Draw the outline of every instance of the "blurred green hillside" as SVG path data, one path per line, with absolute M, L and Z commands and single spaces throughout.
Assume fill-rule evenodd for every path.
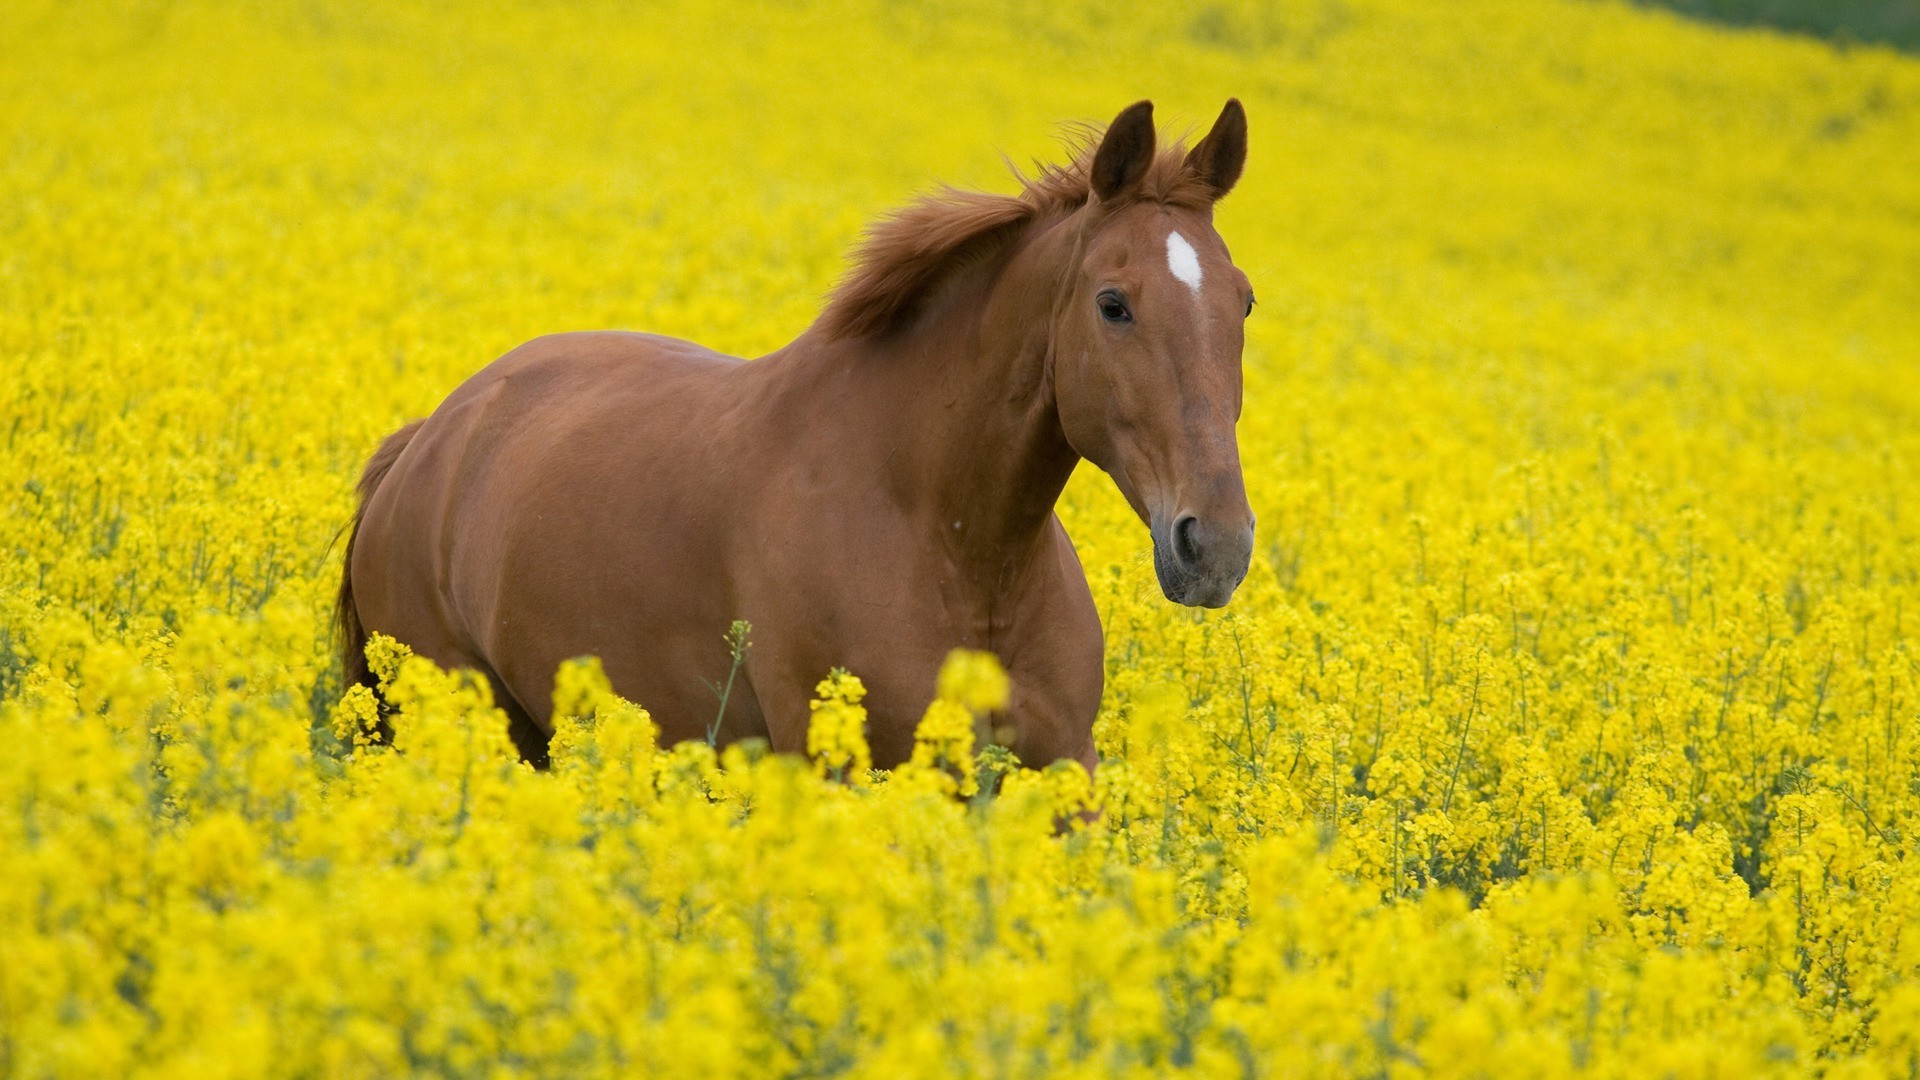
M 1767 26 L 1788 31 L 1813 34 L 1840 41 L 1882 43 L 1909 50 L 1920 50 L 1920 0 L 1645 0 L 1655 6 L 1663 6 L 1693 17 L 1740 26 Z

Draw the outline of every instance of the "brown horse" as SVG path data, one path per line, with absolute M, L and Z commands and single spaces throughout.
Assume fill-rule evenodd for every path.
M 475 668 L 490 680 L 523 756 L 545 762 L 553 674 L 566 657 L 598 654 L 616 691 L 650 709 L 667 741 L 766 737 L 777 751 L 804 750 L 811 688 L 837 664 L 866 681 L 874 763 L 888 767 L 907 758 L 940 661 L 956 646 L 993 651 L 1011 674 L 1013 750 L 1032 766 L 1067 757 L 1095 766 L 1092 728 L 1103 685 L 1103 635 L 1085 576 L 1053 506 L 1081 456 L 1105 469 L 1151 532 L 1158 581 L 1170 601 L 1221 607 L 1247 572 L 1254 534 L 1237 451 L 1243 332 L 1252 292 L 1212 224 L 1212 206 L 1240 177 L 1246 152 L 1246 116 L 1235 99 L 1191 152 L 1157 151 L 1150 102 L 1130 106 L 1071 165 L 1046 169 L 1016 197 L 948 190 L 910 206 L 875 227 L 820 318 L 790 345 L 750 363 L 664 336 L 595 331 L 543 337 L 516 348 L 466 381 L 428 418 L 389 436 L 365 468 L 338 602 L 347 680 L 366 683 L 365 633 L 382 630 L 444 666 Z M 713 689 L 733 666 L 723 635 L 734 619 L 750 621 L 754 639 L 723 710 Z

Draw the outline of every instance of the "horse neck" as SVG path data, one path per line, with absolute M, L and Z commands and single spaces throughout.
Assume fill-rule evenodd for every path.
M 1053 309 L 1074 245 L 1071 229 L 1037 225 L 1000 256 L 961 270 L 940 287 L 921 315 L 875 348 L 857 341 L 844 344 L 870 350 L 858 366 L 863 384 L 874 396 L 867 414 L 885 417 L 877 450 L 885 454 L 887 481 L 897 501 L 928 524 L 969 572 L 1004 586 L 1039 548 L 1058 498 L 1079 459 L 1061 428 L 1048 369 Z

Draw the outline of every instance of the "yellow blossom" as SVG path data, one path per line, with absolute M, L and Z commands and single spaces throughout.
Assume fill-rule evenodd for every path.
M 871 764 L 871 755 L 865 732 L 867 712 L 860 704 L 867 691 L 858 678 L 841 669 L 836 669 L 816 687 L 816 699 L 810 702 L 810 721 L 807 740 L 807 752 L 821 776 L 831 775 L 856 786 L 864 785 Z

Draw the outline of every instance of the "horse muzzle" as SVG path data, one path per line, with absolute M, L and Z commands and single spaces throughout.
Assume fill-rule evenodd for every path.
M 1183 513 L 1169 521 L 1156 517 L 1151 527 L 1156 575 L 1167 600 L 1183 605 L 1211 608 L 1225 607 L 1248 571 L 1254 540 L 1254 524 L 1250 516 L 1243 522 L 1225 522 Z

